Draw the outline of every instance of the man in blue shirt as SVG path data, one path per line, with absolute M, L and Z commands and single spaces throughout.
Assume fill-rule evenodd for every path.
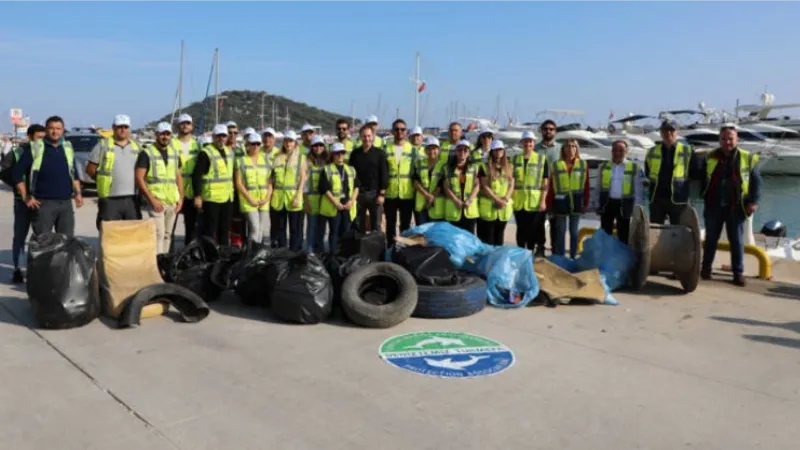
M 46 135 L 42 142 L 34 143 L 22 152 L 13 172 L 13 180 L 20 195 L 32 214 L 31 223 L 35 235 L 54 230 L 69 237 L 74 236 L 74 211 L 70 200 L 74 198 L 75 206 L 79 208 L 83 205 L 80 185 L 74 163 L 74 154 L 70 142 L 63 140 L 64 128 L 64 120 L 57 116 L 52 116 L 45 121 Z

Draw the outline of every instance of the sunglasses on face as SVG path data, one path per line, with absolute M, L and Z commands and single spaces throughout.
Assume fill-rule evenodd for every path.
M 258 146 L 261 144 L 259 143 L 248 143 L 248 145 L 254 146 Z
M 232 135 L 236 135 L 240 132 L 236 131 L 230 131 L 229 134 Z
M 555 128 L 551 127 L 546 127 L 542 129 L 545 131 L 555 131 Z
M 337 130 L 340 131 L 346 131 L 349 129 L 346 127 L 338 127 Z
M 394 131 L 397 132 L 404 132 L 408 129 L 404 128 L 394 128 Z

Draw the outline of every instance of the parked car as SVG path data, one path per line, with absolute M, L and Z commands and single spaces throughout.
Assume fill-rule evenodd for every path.
M 91 151 L 94 147 L 103 137 L 99 134 L 88 132 L 68 132 L 64 138 L 72 144 L 75 154 L 75 160 L 78 177 L 83 185 L 83 189 L 95 190 L 96 181 L 86 174 L 86 166 L 88 162 L 88 158 Z

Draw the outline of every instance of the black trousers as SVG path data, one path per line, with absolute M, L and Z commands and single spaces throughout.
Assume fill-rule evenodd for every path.
M 304 218 L 305 214 L 303 211 L 292 212 L 285 210 L 271 210 L 270 213 L 272 246 L 275 248 L 287 248 L 287 224 L 289 233 L 288 246 L 289 249 L 295 251 L 302 251 L 303 243 Z
M 142 218 L 140 208 L 140 203 L 136 196 L 122 196 L 120 197 L 111 197 L 98 200 L 98 210 L 96 222 L 97 229 L 101 230 L 101 222 L 106 221 L 131 220 L 139 220 Z
M 462 218 L 457 222 L 449 222 L 453 225 L 457 227 L 467 231 L 470 233 L 475 234 L 475 230 L 476 224 L 477 219 L 470 219 L 462 216 Z
M 687 204 L 676 205 L 669 199 L 656 199 L 649 204 L 649 209 L 650 213 L 649 218 L 651 224 L 665 224 L 666 220 L 669 219 L 670 224 L 677 224 L 683 211 L 688 208 Z
M 198 212 L 194 205 L 193 199 L 189 198 L 185 198 L 182 207 L 182 213 L 184 217 L 185 240 L 184 238 L 185 245 L 187 245 L 194 239 L 196 231 L 198 219 Z
M 386 217 L 386 237 L 387 247 L 394 245 L 394 239 L 397 233 L 397 217 L 399 212 L 400 222 L 400 233 L 409 229 L 411 224 L 411 220 L 414 208 L 414 199 L 405 200 L 399 199 L 386 199 L 384 206 Z
M 491 221 L 479 220 L 478 223 L 479 228 L 483 222 L 484 233 L 486 237 L 481 239 L 484 242 L 489 245 L 500 246 L 504 244 L 504 235 L 507 223 L 506 221 L 498 220 Z
M 489 222 L 480 218 L 478 218 L 476 222 L 476 234 L 479 239 L 483 242 L 488 243 L 492 239 L 489 235 Z
M 381 205 L 376 204 L 377 195 L 377 191 L 365 191 L 359 193 L 357 200 L 357 224 L 359 231 L 363 232 L 372 231 L 380 231 L 382 208 Z M 367 223 L 367 213 L 369 213 L 369 223 Z
M 234 202 L 219 203 L 204 201 L 201 212 L 202 220 L 203 235 L 214 240 L 218 245 L 225 246 L 230 245 L 230 229 L 234 208 Z
M 601 227 L 607 234 L 612 235 L 615 225 L 617 229 L 617 238 L 622 242 L 626 244 L 628 243 L 630 224 L 630 220 L 632 213 L 632 205 L 623 205 L 623 201 L 618 199 L 609 199 L 607 203 L 603 206 L 603 210 L 601 214 Z
M 519 247 L 528 249 L 535 252 L 539 255 L 544 255 L 546 242 L 545 231 L 545 226 L 546 212 L 519 210 L 514 212 L 516 227 L 516 242 Z
M 74 212 L 71 199 L 38 199 L 42 203 L 38 209 L 30 210 L 31 214 L 31 228 L 36 235 L 53 231 L 63 234 L 69 237 L 74 237 L 75 221 Z

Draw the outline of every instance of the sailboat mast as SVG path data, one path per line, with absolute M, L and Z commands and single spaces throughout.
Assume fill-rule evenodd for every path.
M 178 114 L 180 115 L 182 112 L 182 98 L 183 84 L 184 58 L 184 50 L 185 44 L 183 40 L 181 40 L 180 68 L 179 76 L 178 91 Z
M 219 53 L 218 49 L 215 49 L 214 58 L 215 83 L 215 124 L 219 123 L 219 88 Z
M 419 90 L 420 86 L 420 55 L 418 51 L 416 54 L 416 70 L 414 86 L 414 96 L 415 100 L 414 113 L 414 125 L 415 127 L 419 126 L 419 98 L 420 94 Z

